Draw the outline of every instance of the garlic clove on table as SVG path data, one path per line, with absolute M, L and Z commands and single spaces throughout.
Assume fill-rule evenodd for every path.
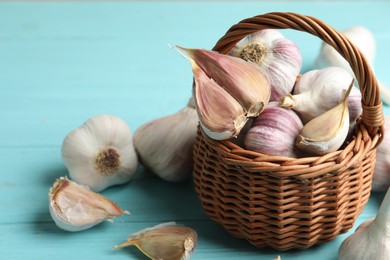
M 187 105 L 181 110 L 174 114 L 153 120 L 140 126 L 135 132 L 133 138 L 136 151 L 139 156 L 141 162 L 151 171 L 164 180 L 174 182 L 179 182 L 184 180 L 191 176 L 193 168 L 193 161 L 192 156 L 193 146 L 196 136 L 198 122 L 198 118 L 192 97 Z
M 98 192 L 113 185 L 122 184 L 130 181 L 136 172 L 138 164 L 138 159 L 133 144 L 132 135 L 128 126 L 125 121 L 113 115 L 97 115 L 88 120 L 81 126 L 68 134 L 65 138 L 62 145 L 62 158 L 69 172 L 71 179 L 81 184 L 89 186 L 93 190 Z
M 241 40 L 230 50 L 228 54 L 237 57 L 241 58 L 256 65 L 261 72 L 268 77 L 271 87 L 271 101 L 279 101 L 282 96 L 291 92 L 294 86 L 296 79 L 300 72 L 302 65 L 302 57 L 298 46 L 290 40 L 285 38 L 278 30 L 272 29 L 266 29 L 250 34 Z
M 305 152 L 317 155 L 323 155 L 327 153 L 337 151 L 343 144 L 348 134 L 349 130 L 348 96 L 353 88 L 353 79 L 347 91 L 343 94 L 344 98 L 338 105 L 306 123 L 298 137 L 295 145 L 301 150 Z
M 390 131 L 390 116 L 385 116 L 384 126 L 385 132 L 384 138 L 380 145 L 378 146 L 376 154 L 376 159 L 373 177 L 372 184 L 372 191 L 383 191 L 387 190 L 390 186 L 390 136 L 387 131 Z
M 102 222 L 124 214 L 129 214 L 129 212 L 123 210 L 115 203 L 102 195 L 94 192 L 83 186 L 69 180 L 65 177 L 61 177 L 55 181 L 49 192 L 49 210 L 52 218 L 58 227 L 64 230 L 74 232 L 84 230 L 92 227 Z
M 135 246 L 142 252 L 151 259 L 189 260 L 192 255 L 197 245 L 197 235 L 196 231 L 188 227 L 177 225 L 173 222 L 168 222 L 166 223 L 160 224 L 153 227 L 144 229 L 129 236 L 128 241 L 113 247 L 116 248 L 121 248 L 129 246 Z

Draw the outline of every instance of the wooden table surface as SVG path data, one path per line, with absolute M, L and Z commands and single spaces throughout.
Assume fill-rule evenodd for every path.
M 4 167 L 0 172 L 0 259 L 147 259 L 135 248 L 113 249 L 112 246 L 125 240 L 133 232 L 167 221 L 172 221 L 195 228 L 199 236 L 198 246 L 192 259 L 258 259 L 270 260 L 279 255 L 285 260 L 294 259 L 300 260 L 311 259 L 322 260 L 335 259 L 339 245 L 361 222 L 375 215 L 384 193 L 373 193 L 368 204 L 349 233 L 341 235 L 331 242 L 305 250 L 296 250 L 285 252 L 253 247 L 244 240 L 233 238 L 217 224 L 209 220 L 202 210 L 191 180 L 178 184 L 168 183 L 150 175 L 141 169 L 134 180 L 128 184 L 110 188 L 102 193 L 133 214 L 115 219 L 114 223 L 106 222 L 83 232 L 71 233 L 60 230 L 51 219 L 48 209 L 48 191 L 57 177 L 68 175 L 61 157 L 61 144 L 66 135 L 93 115 L 109 113 L 125 119 L 133 132 L 142 124 L 156 118 L 174 113 L 184 106 L 191 94 L 192 74 L 189 65 L 170 45 L 210 49 L 230 26 L 245 18 L 273 11 L 291 11 L 316 17 L 340 30 L 356 25 L 364 25 L 372 31 L 377 41 L 377 55 L 374 66 L 377 77 L 390 87 L 389 62 L 390 58 L 389 1 L 158 1 L 54 1 L 0 1 L 0 161 Z M 320 46 L 320 40 L 307 34 L 287 30 L 284 34 L 296 42 L 301 50 L 304 58 L 303 71 L 311 69 Z

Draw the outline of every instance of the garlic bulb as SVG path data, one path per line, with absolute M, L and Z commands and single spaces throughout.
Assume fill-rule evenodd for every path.
M 354 26 L 349 28 L 342 32 L 346 36 L 364 55 L 368 62 L 369 62 L 372 66 L 375 58 L 376 46 L 375 39 L 373 35 L 370 30 L 362 26 Z M 343 68 L 348 71 L 352 75 L 354 75 L 352 70 L 348 62 L 331 46 L 325 43 L 323 43 L 319 54 L 316 60 L 316 68 L 324 68 L 328 67 L 335 66 Z
M 367 220 L 358 227 L 355 232 L 344 240 L 341 245 L 338 252 L 338 259 L 341 260 L 389 260 L 390 258 L 390 191 L 388 189 L 375 218 Z
M 343 99 L 337 106 L 313 119 L 306 124 L 304 126 L 297 139 L 296 145 L 300 150 L 317 155 L 323 155 L 327 153 L 337 151 L 343 144 L 348 134 L 349 128 L 349 119 L 348 104 L 347 100 L 353 86 L 353 80 L 347 91 L 343 93 Z
M 385 132 L 384 138 L 381 144 L 378 146 L 376 154 L 376 160 L 373 177 L 372 184 L 372 191 L 383 191 L 387 190 L 390 186 L 390 147 L 389 142 L 390 144 L 390 136 L 387 131 L 390 131 L 390 116 L 385 116 L 385 120 L 384 124 Z
M 334 107 L 339 104 L 342 97 L 342 92 L 347 89 L 353 78 L 346 70 L 338 67 L 329 67 L 321 70 L 311 70 L 302 75 L 297 82 L 292 95 L 288 94 L 282 97 L 280 104 L 283 107 L 290 108 L 296 111 L 301 117 L 304 124 Z M 348 100 L 348 106 L 351 125 L 362 114 L 361 96 L 360 91 L 356 88 L 352 88 Z
M 154 226 L 154 227 L 144 229 L 129 236 L 128 241 L 122 244 L 114 246 L 114 248 L 121 248 L 129 246 L 135 246 L 147 256 L 151 259 L 189 260 L 192 255 L 197 245 L 197 235 L 196 231 L 188 227 L 177 225 L 173 222 L 169 222 Z
M 249 117 L 257 116 L 268 102 L 270 97 L 271 90 L 267 78 L 253 65 L 240 59 L 210 51 L 198 49 L 189 49 L 178 47 L 179 49 L 184 51 L 188 56 L 182 55 L 190 62 L 194 76 L 194 81 L 193 94 L 200 123 L 206 134 L 213 139 L 220 140 L 228 139 L 239 134 Z
M 124 183 L 130 181 L 136 172 L 138 163 L 138 159 L 133 144 L 132 136 L 128 125 L 121 119 L 112 115 L 97 115 L 88 120 L 81 126 L 67 135 L 62 144 L 62 157 L 65 164 L 69 171 L 71 179 L 81 184 L 89 186 L 93 191 L 100 191 L 110 186 Z
M 302 57 L 299 48 L 291 41 L 285 38 L 278 30 L 272 29 L 266 29 L 248 35 L 240 41 L 232 48 L 228 54 L 256 64 L 262 73 L 268 77 L 271 87 L 271 101 L 278 101 L 284 95 L 291 92 L 294 86 L 294 84 L 302 66 Z
M 298 115 L 294 111 L 279 107 L 277 102 L 270 102 L 259 116 L 255 118 L 245 137 L 245 145 L 246 149 L 269 155 L 280 156 L 297 157 L 295 151 L 295 142 L 297 137 L 302 129 L 303 125 Z
M 58 227 L 64 230 L 73 232 L 88 229 L 100 223 L 105 220 L 109 220 L 115 217 L 125 214 L 129 214 L 129 212 L 122 210 L 117 204 L 105 197 L 92 191 L 87 188 L 69 180 L 65 177 L 62 177 L 55 181 L 49 192 L 49 208 L 50 214 Z
M 193 164 L 192 154 L 194 141 L 195 141 L 198 122 L 198 117 L 194 105 L 193 99 L 190 99 L 189 104 L 175 114 L 160 118 L 147 123 L 141 126 L 135 131 L 133 139 L 136 151 L 139 156 L 141 161 L 145 166 L 162 179 L 169 181 L 176 182 L 185 180 L 192 174 Z

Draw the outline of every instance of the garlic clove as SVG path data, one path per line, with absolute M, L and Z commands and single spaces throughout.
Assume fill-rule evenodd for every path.
M 89 186 L 93 190 L 97 192 L 111 186 L 125 183 L 131 180 L 136 172 L 138 164 L 138 159 L 133 144 L 132 135 L 128 126 L 123 120 L 113 115 L 97 115 L 88 120 L 81 126 L 68 134 L 65 138 L 62 145 L 62 158 L 70 174 L 70 178 L 78 183 Z
M 52 218 L 58 227 L 64 230 L 73 232 L 88 229 L 102 222 L 124 214 L 129 214 L 129 212 L 121 209 L 117 204 L 105 197 L 88 189 L 88 188 L 71 181 L 65 177 L 61 177 L 55 181 L 49 192 L 49 210 Z
M 294 86 L 297 77 L 302 67 L 302 58 L 298 46 L 290 40 L 285 38 L 278 30 L 272 29 L 265 29 L 248 35 L 240 41 L 232 48 L 228 54 L 245 60 L 254 63 L 263 74 L 267 76 L 270 82 L 271 92 L 270 101 L 279 101 L 282 96 L 291 92 Z
M 159 259 L 182 260 L 188 260 L 194 252 L 197 244 L 197 235 L 196 231 L 188 227 L 177 225 L 173 222 L 168 222 L 149 228 L 144 229 L 129 236 L 128 241 L 119 245 L 114 246 L 114 248 L 121 248 L 129 246 L 135 246 L 147 256 L 151 259 Z
M 349 128 L 348 96 L 353 86 L 353 80 L 345 94 L 344 92 L 344 99 L 335 107 L 306 123 L 297 139 L 296 146 L 303 151 L 319 155 L 323 155 L 327 153 L 337 151 L 343 144 L 348 134 Z
M 194 101 L 192 97 L 186 107 L 174 114 L 153 120 L 139 127 L 135 132 L 133 138 L 136 151 L 140 158 L 140 161 L 151 171 L 164 180 L 174 182 L 179 182 L 184 180 L 191 176 L 193 167 L 193 161 L 192 154 L 193 146 L 196 136 L 198 121 L 198 117 L 194 105 Z
M 288 94 L 282 97 L 279 104 L 283 107 L 295 110 L 300 116 L 304 124 L 334 107 L 339 104 L 343 97 L 343 90 L 347 90 L 347 87 L 353 78 L 346 70 L 338 67 L 330 67 L 320 70 L 312 70 L 305 73 L 300 77 L 295 86 L 293 94 Z M 361 93 L 358 88 L 353 87 L 348 97 L 348 104 L 350 123 L 351 125 L 358 119 L 362 112 L 361 97 Z
M 199 49 L 191 49 L 180 47 L 176 47 L 178 48 L 186 53 L 189 57 L 184 56 L 191 62 L 196 82 L 198 77 L 202 77 L 202 83 L 206 84 L 213 84 L 206 81 L 207 76 L 209 81 L 213 81 L 215 86 L 222 88 L 241 104 L 248 117 L 257 116 L 268 102 L 270 98 L 271 90 L 268 80 L 253 64 L 246 62 L 241 59 L 222 54 L 216 52 Z
M 278 102 L 270 102 L 259 116 L 255 118 L 245 137 L 244 145 L 246 149 L 269 155 L 280 156 L 297 157 L 295 150 L 295 143 L 296 139 L 303 127 L 303 125 L 298 115 L 293 110 L 289 110 L 278 106 Z
M 376 154 L 376 159 L 373 177 L 372 184 L 372 191 L 383 191 L 387 190 L 390 186 L 390 144 L 389 146 L 390 139 L 390 135 L 386 133 L 390 130 L 390 116 L 385 116 L 384 126 L 385 132 L 384 138 L 380 145 L 378 146 Z

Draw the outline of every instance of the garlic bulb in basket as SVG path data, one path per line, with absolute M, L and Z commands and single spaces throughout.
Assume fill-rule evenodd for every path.
M 80 184 L 86 185 L 95 191 L 100 191 L 113 185 L 122 184 L 130 181 L 136 172 L 138 164 L 138 159 L 133 144 L 132 135 L 128 126 L 125 121 L 113 115 L 97 115 L 88 120 L 81 126 L 67 135 L 62 144 L 62 157 L 65 164 L 69 171 L 71 179 Z
M 230 50 L 228 54 L 237 57 L 241 58 L 257 65 L 261 72 L 268 77 L 271 87 L 271 101 L 279 101 L 280 97 L 292 91 L 297 77 L 302 67 L 302 57 L 299 48 L 290 40 L 285 38 L 278 30 L 272 29 L 265 29 L 248 35 L 240 41 Z
M 385 132 L 384 138 L 381 144 L 378 146 L 376 154 L 376 160 L 373 177 L 372 184 L 372 191 L 382 191 L 387 190 L 390 186 L 390 135 L 388 131 L 390 131 L 390 116 L 386 116 L 384 124 Z
M 193 161 L 192 156 L 193 144 L 195 140 L 198 122 L 198 117 L 194 105 L 193 99 L 190 100 L 186 107 L 174 114 L 151 121 L 141 126 L 135 131 L 133 139 L 136 151 L 139 156 L 142 163 L 151 171 L 161 178 L 168 181 L 177 182 L 187 179 L 192 173 Z
M 355 232 L 344 240 L 341 245 L 338 252 L 338 260 L 390 260 L 390 191 L 388 189 L 375 218 L 367 220 L 358 226 Z
M 295 145 L 296 139 L 302 129 L 303 125 L 298 115 L 292 110 L 279 107 L 277 102 L 270 102 L 259 116 L 255 118 L 245 137 L 245 145 L 246 149 L 259 152 L 267 155 L 280 156 L 297 157 L 295 151 Z
M 342 97 L 342 92 L 347 89 L 353 78 L 346 70 L 338 67 L 330 67 L 320 70 L 311 70 L 302 75 L 297 82 L 293 92 L 293 94 L 288 94 L 282 97 L 280 104 L 283 107 L 290 108 L 296 111 L 301 117 L 304 124 L 334 107 L 339 104 Z M 353 124 L 362 113 L 361 94 L 359 90 L 353 87 L 348 98 L 348 106 L 350 118 L 350 123 Z
M 237 58 L 211 51 L 178 47 L 187 54 L 181 54 L 190 62 L 194 76 L 193 94 L 200 124 L 204 131 L 210 138 L 218 140 L 224 140 L 238 135 L 242 128 L 243 128 L 249 117 L 254 117 L 261 113 L 265 106 L 269 101 L 271 90 L 267 79 L 254 65 Z

